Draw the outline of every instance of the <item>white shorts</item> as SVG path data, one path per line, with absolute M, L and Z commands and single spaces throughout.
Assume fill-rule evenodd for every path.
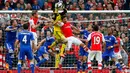
M 34 40 L 34 44 L 37 45 L 37 41 L 38 43 L 37 38 L 38 38 L 36 33 L 35 32 L 31 32 L 33 33 Z
M 122 56 L 120 51 L 116 53 L 114 52 L 116 58 L 118 59 L 122 59 Z
M 77 38 L 73 36 L 69 37 L 67 39 L 68 42 L 66 50 L 70 50 L 70 49 L 72 46 L 72 44 L 78 45 L 79 46 L 82 42 Z
M 102 62 L 102 52 L 100 51 L 89 51 L 88 58 L 88 62 L 90 62 L 95 59 L 93 58 L 96 57 L 96 59 L 98 62 Z

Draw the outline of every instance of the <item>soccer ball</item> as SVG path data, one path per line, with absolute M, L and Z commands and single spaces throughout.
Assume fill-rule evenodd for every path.
M 63 2 L 58 2 L 57 4 L 56 2 L 56 7 L 59 8 L 63 8 L 64 6 L 63 7 Z
M 63 2 L 59 2 L 58 4 L 58 8 L 61 8 L 63 4 L 61 3 Z

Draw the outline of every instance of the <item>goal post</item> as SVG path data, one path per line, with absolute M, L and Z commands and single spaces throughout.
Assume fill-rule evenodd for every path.
M 129 25 L 130 25 L 130 10 L 96 10 L 98 11 L 94 10 L 89 11 L 85 10 L 78 10 L 76 11 L 72 10 L 68 10 L 67 13 L 67 17 L 71 17 L 67 20 L 76 26 L 82 26 L 84 30 L 85 29 L 86 29 L 88 25 L 93 24 L 99 24 L 100 28 L 103 32 L 104 33 L 108 32 L 106 30 L 107 28 L 105 27 L 109 26 L 114 25 L 114 27 L 118 30 L 120 30 L 120 34 L 122 34 L 122 32 L 128 34 L 125 36 L 128 36 L 130 40 L 130 30 L 128 30 L 128 33 L 124 32 L 126 27 Z M 29 16 L 32 12 L 31 10 L 25 11 L 26 10 L 20 11 L 16 11 L 14 10 L 10 11 L 0 10 L 0 23 L 3 23 L 8 24 L 7 22 L 11 19 L 11 15 L 12 17 L 14 13 L 15 14 L 14 17 L 19 18 L 24 21 L 25 20 L 26 22 L 26 19 L 28 22 Z M 74 55 L 72 51 L 72 54 L 68 55 L 63 64 L 63 68 L 76 68 L 75 64 L 76 62 L 75 53 Z M 55 60 L 54 57 L 51 56 L 49 61 L 41 66 L 43 68 L 47 67 L 50 68 L 55 68 L 54 64 Z M 52 16 L 53 11 L 49 10 L 38 10 L 39 15 L 47 17 Z M 37 36 L 41 39 L 39 40 L 40 42 L 43 37 L 44 36 L 41 36 L 42 32 L 41 34 L 44 25 L 42 25 L 41 24 L 40 29 L 38 29 L 39 36 Z M 129 50 L 130 42 L 124 44 L 127 49 L 128 50 Z M 17 64 L 15 64 L 14 66 L 16 69 Z M 75 51 L 74 53 L 76 52 L 78 55 L 78 52 Z M 5 17 L 6 15 L 7 13 L 7 17 Z M 61 12 L 63 11 L 58 11 Z M 68 15 L 71 14 L 70 16 Z M 124 31 L 121 30 L 123 29 Z M 26 16 L 24 16 L 25 14 Z M 27 17 L 27 19 L 25 18 Z M 50 14 L 52 15 L 49 15 Z M 1 16 L 2 15 L 4 16 Z
M 130 13 L 130 10 L 93 10 L 89 11 L 85 10 L 78 10 L 76 11 L 72 10 L 68 10 L 67 13 Z M 23 10 L 25 11 L 18 11 L 14 10 L 10 11 L 6 10 L 8 11 L 4 10 L 0 10 L 0 13 L 29 13 L 33 12 L 29 10 L 27 11 Z M 38 10 L 38 13 L 53 13 L 53 11 L 51 10 Z M 63 11 L 58 11 L 61 12 Z

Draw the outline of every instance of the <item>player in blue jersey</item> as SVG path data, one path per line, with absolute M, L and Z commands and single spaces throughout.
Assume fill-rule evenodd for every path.
M 39 66 L 49 60 L 49 52 L 51 52 L 49 48 L 47 47 L 50 46 L 54 41 L 54 37 L 52 37 L 52 35 L 50 31 L 47 31 L 47 37 L 40 42 L 37 48 L 37 51 L 35 56 L 34 56 L 38 63 L 36 65 L 37 70 Z
M 119 70 L 122 70 L 121 66 L 120 65 L 120 64 L 115 57 L 114 52 L 114 47 L 117 47 L 118 45 L 116 39 L 112 34 L 113 34 L 112 28 L 110 27 L 109 26 L 107 30 L 108 34 L 109 35 L 105 36 L 106 46 L 105 52 L 104 50 L 102 57 L 103 55 L 103 60 L 106 61 L 110 60 L 109 59 L 109 56 L 115 63 L 115 64 Z
M 28 31 L 28 26 L 29 28 L 28 24 L 24 24 L 23 26 L 24 30 L 18 33 L 18 37 L 15 44 L 15 47 L 18 48 L 17 46 L 18 46 L 20 42 L 19 54 L 18 59 L 18 66 L 17 64 L 18 69 L 18 73 L 21 73 L 21 62 L 25 60 L 25 56 L 27 56 L 27 57 L 30 61 L 30 65 L 32 72 L 33 73 L 34 73 L 34 66 L 33 57 L 34 59 L 33 54 L 33 50 L 35 50 L 34 42 L 34 38 L 32 33 Z
M 81 47 L 80 46 L 79 53 L 80 58 L 77 62 L 77 71 L 80 73 L 81 65 L 82 62 L 82 70 L 83 72 L 81 73 L 85 73 L 86 65 L 87 64 L 86 61 L 88 56 L 88 52 L 83 49 L 85 48 Z M 81 33 L 79 34 L 83 35 L 83 39 L 80 40 L 84 43 L 85 43 L 87 38 L 88 38 L 88 36 L 92 31 L 92 26 L 90 24 L 87 29 L 83 30 L 81 30 L 78 32 L 75 33 Z M 91 44 L 91 42 L 88 43 L 88 48 L 90 48 Z
M 9 65 L 7 66 L 10 66 L 6 68 L 8 69 L 12 69 L 12 65 L 14 57 L 14 44 L 16 40 L 17 31 L 18 27 L 17 29 L 17 24 L 16 20 L 11 20 L 10 22 L 10 26 L 9 26 L 4 30 L 6 31 L 6 35 L 5 46 L 7 51 L 6 56 L 6 61 Z

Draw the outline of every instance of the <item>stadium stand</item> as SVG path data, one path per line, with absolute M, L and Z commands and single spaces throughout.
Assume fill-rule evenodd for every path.
M 86 29 L 88 25 L 92 25 L 94 24 L 99 25 L 100 29 L 101 32 L 105 35 L 107 34 L 106 30 L 108 26 L 112 26 L 112 28 L 117 30 L 118 31 L 119 31 L 120 36 L 124 44 L 123 47 L 127 52 L 127 54 L 124 54 L 124 62 L 126 66 L 130 67 L 130 55 L 129 57 L 130 49 L 130 19 L 128 18 L 129 19 L 124 19 L 109 21 L 90 22 L 79 22 L 77 23 L 71 22 L 71 24 L 75 25 L 79 30 Z M 130 8 L 130 1 L 128 0 L 63 0 L 66 8 L 69 10 L 129 10 Z M 54 0 L 0 0 L 0 10 L 51 10 L 54 8 L 54 4 L 58 1 Z M 6 52 L 4 44 L 5 42 L 5 29 L 9 24 L 10 26 L 10 20 L 13 19 L 17 19 L 18 25 L 20 26 L 26 22 L 30 18 L 30 14 L 17 13 L 13 14 L 9 14 L 5 13 L 7 14 L 0 14 L 0 69 L 4 69 L 5 63 L 5 57 L 4 57 Z M 113 14 L 115 13 L 107 14 L 94 14 L 92 13 L 88 14 L 84 13 L 80 14 L 81 13 L 76 14 L 72 13 L 67 14 L 68 21 L 80 21 L 93 20 L 112 19 L 116 19 L 129 17 L 130 15 L 129 13 L 119 13 Z M 70 53 L 65 60 L 63 64 L 63 67 L 71 69 L 68 72 L 75 73 L 76 73 L 76 70 L 71 70 L 72 67 L 72 69 L 76 67 L 76 59 L 78 56 L 78 47 L 77 49 L 71 52 Z M 45 22 L 38 28 L 37 33 L 39 42 L 40 41 L 44 38 L 46 37 L 46 32 L 47 30 L 54 31 L 52 30 L 54 29 L 44 26 L 48 24 L 48 22 Z M 50 56 L 50 60 L 46 63 L 41 66 L 41 67 L 54 68 L 55 64 L 55 58 L 52 56 Z M 15 54 L 15 60 L 13 64 L 13 67 L 16 68 L 17 66 L 17 57 Z M 40 14 L 43 16 L 49 17 L 53 14 Z M 59 70 L 54 70 L 56 71 L 54 73 L 60 72 L 58 73 L 64 73 Z M 77 35 L 76 36 L 80 38 L 83 36 Z M 23 29 L 21 28 L 17 31 L 21 31 Z M 107 70 L 104 70 L 104 73 L 107 73 Z M 94 67 L 97 63 L 94 62 Z M 49 68 L 48 70 L 45 70 L 50 72 Z M 72 47 L 75 48 L 75 46 Z M 3 73 L 5 72 L 4 70 Z M 15 70 L 14 73 L 16 72 Z M 30 71 L 25 71 L 28 72 Z M 49 72 L 44 72 L 47 73 Z M 75 55 L 76 53 L 76 57 Z M 128 61 L 127 59 L 128 57 Z M 44 69 L 43 71 L 45 71 Z M 65 71 L 67 72 L 67 70 Z M 2 72 L 1 70 L 0 72 Z

